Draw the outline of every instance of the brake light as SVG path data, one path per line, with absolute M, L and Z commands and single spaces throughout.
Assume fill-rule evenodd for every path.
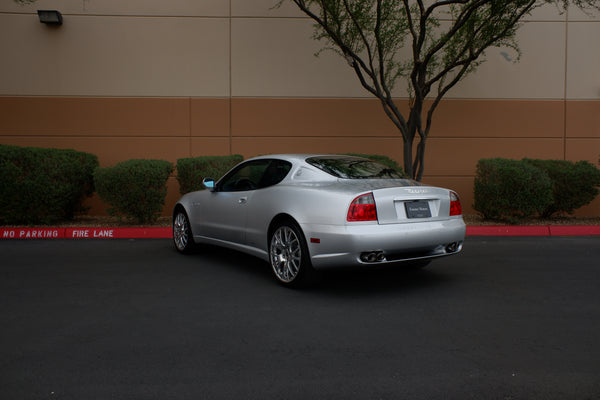
M 458 215 L 462 215 L 462 209 L 459 197 L 457 193 L 451 191 L 449 195 L 450 195 L 450 211 L 449 215 L 452 216 Z
M 364 195 L 359 196 L 353 200 L 349 208 L 347 215 L 347 221 L 377 221 L 377 213 L 374 198 L 372 192 Z

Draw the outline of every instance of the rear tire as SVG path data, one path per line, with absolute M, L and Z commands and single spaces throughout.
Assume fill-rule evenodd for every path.
M 269 240 L 269 257 L 271 266 L 276 279 L 283 285 L 289 287 L 298 287 L 308 284 L 313 279 L 314 273 L 305 239 L 300 229 L 296 224 L 285 221 L 274 228 Z
M 175 247 L 177 251 L 184 254 L 188 254 L 193 251 L 195 245 L 188 216 L 184 210 L 180 209 L 175 212 L 173 220 L 173 240 Z

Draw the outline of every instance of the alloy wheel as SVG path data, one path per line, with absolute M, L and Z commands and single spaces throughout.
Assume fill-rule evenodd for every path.
M 292 228 L 284 225 L 278 228 L 271 237 L 270 254 L 271 265 L 277 278 L 284 283 L 289 283 L 295 280 L 300 272 L 302 261 L 302 249 L 301 240 Z
M 178 251 L 183 252 L 187 251 L 189 248 L 190 235 L 189 222 L 187 216 L 183 212 L 179 212 L 176 216 L 173 223 L 173 239 L 176 247 Z

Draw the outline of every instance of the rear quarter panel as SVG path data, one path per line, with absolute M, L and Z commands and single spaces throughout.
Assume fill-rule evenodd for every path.
M 258 190 L 254 193 L 250 204 L 247 222 L 247 244 L 251 246 L 266 250 L 268 246 L 268 239 L 267 234 L 270 223 L 277 216 L 283 214 L 289 215 L 301 226 L 307 224 L 344 225 L 348 207 L 353 198 L 353 192 L 336 189 L 335 185 L 327 183 L 313 184 L 304 184 L 280 185 Z

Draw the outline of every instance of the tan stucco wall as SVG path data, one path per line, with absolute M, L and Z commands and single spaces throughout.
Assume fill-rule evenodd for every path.
M 172 98 L 94 98 L 0 97 L 0 108 L 4 113 L 0 130 L 0 142 L 13 145 L 72 148 L 97 154 L 103 167 L 131 158 L 159 158 L 175 162 L 178 158 L 205 155 L 242 154 L 246 157 L 262 154 L 288 152 L 352 152 L 384 154 L 401 162 L 401 139 L 394 127 L 385 117 L 375 99 L 242 98 L 224 99 Z M 597 113 L 591 113 L 589 108 L 600 109 L 600 102 L 543 100 L 469 100 L 453 99 L 442 104 L 428 143 L 425 182 L 454 188 L 459 191 L 469 213 L 472 200 L 472 183 L 477 161 L 481 158 L 493 157 L 586 160 L 596 163 L 600 153 Z M 599 215 L 597 202 L 579 211 L 581 215 Z M 170 183 L 169 206 L 176 200 L 178 190 L 174 181 Z
M 31 6 L 19 6 L 10 0 L 0 4 L 0 133 L 0 143 L 34 146 L 73 148 L 97 154 L 103 167 L 130 158 L 163 158 L 174 162 L 181 157 L 238 153 L 248 156 L 276 152 L 356 152 L 385 154 L 401 162 L 401 139 L 376 102 L 361 88 L 348 65 L 330 51 L 313 58 L 320 45 L 311 38 L 311 22 L 289 4 L 271 10 L 276 0 L 178 0 L 167 2 L 155 0 L 39 0 Z M 561 14 L 554 7 L 544 7 L 531 16 L 518 34 L 523 53 L 519 63 L 510 62 L 516 55 L 505 49 L 491 49 L 479 71 L 456 86 L 437 112 L 428 144 L 425 181 L 459 190 L 468 213 L 472 202 L 472 183 L 476 160 L 486 157 L 530 157 L 598 161 L 600 148 L 600 19 L 574 10 Z M 60 9 L 65 23 L 56 29 L 38 23 L 36 9 Z M 401 107 L 405 107 L 406 90 L 401 82 L 393 91 Z M 600 199 L 579 212 L 583 215 L 600 215 Z M 171 179 L 168 209 L 178 195 L 175 181 Z M 104 209 L 96 202 L 93 213 Z

